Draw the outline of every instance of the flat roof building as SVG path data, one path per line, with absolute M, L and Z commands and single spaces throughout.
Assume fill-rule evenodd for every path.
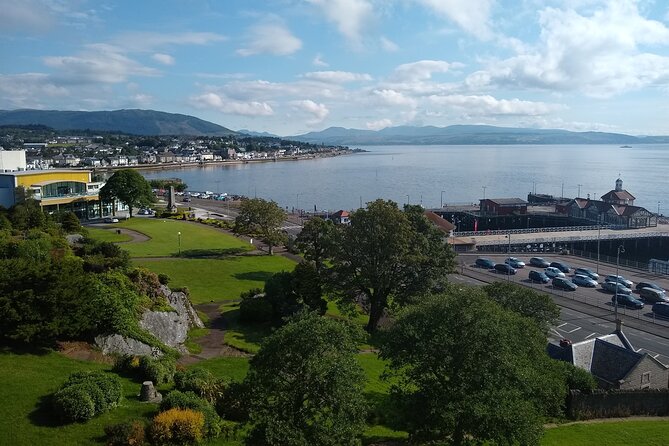
M 26 170 L 27 166 L 26 157 L 26 150 L 0 150 L 0 172 L 5 172 L 22 171 Z

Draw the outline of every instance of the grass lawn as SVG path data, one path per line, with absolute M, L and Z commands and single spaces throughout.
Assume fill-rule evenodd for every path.
M 661 446 L 669 444 L 669 420 L 634 420 L 611 422 L 600 422 L 572 424 L 545 430 L 545 436 L 541 442 L 542 446 L 561 446 L 565 445 L 576 446 Z
M 179 231 L 181 234 L 181 250 L 182 256 L 201 257 L 208 255 L 217 255 L 232 254 L 253 249 L 249 244 L 217 229 L 201 224 L 169 219 L 143 218 L 133 218 L 119 223 L 113 226 L 135 230 L 149 236 L 150 240 L 144 242 L 124 244 L 123 248 L 129 251 L 132 257 L 165 257 L 177 255 L 179 251 Z
M 203 368 L 209 370 L 217 376 L 226 378 L 232 381 L 242 381 L 248 372 L 249 366 L 249 358 L 241 357 L 220 357 L 202 361 L 191 366 L 190 368 Z
M 257 287 L 262 289 L 266 280 L 275 273 L 282 271 L 292 271 L 295 263 L 287 258 L 279 256 L 238 256 L 221 259 L 174 259 L 138 260 L 134 263 L 155 272 L 168 274 L 170 278 L 169 286 L 173 288 L 187 286 L 190 292 L 191 301 L 195 304 L 238 299 L 241 293 Z M 126 244 L 125 248 L 135 244 Z
M 113 230 L 98 228 L 91 227 L 87 227 L 88 235 L 91 238 L 99 241 L 116 243 L 121 242 L 126 242 L 132 240 L 132 237 L 126 234 L 118 234 Z

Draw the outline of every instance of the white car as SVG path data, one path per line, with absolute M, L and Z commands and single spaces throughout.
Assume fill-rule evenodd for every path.
M 565 274 L 555 267 L 547 267 L 544 272 L 547 276 L 552 279 L 555 278 L 566 278 Z
M 517 258 L 513 257 L 508 257 L 510 258 L 505 259 L 505 263 L 511 266 L 516 269 L 523 268 L 525 267 L 525 263 Z
M 118 218 L 110 217 L 106 217 L 104 221 L 106 223 L 119 223 L 119 222 Z

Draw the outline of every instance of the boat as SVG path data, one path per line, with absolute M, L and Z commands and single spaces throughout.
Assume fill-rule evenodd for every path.
M 632 148 L 632 146 L 626 145 L 622 145 L 624 146 L 620 146 L 620 148 Z

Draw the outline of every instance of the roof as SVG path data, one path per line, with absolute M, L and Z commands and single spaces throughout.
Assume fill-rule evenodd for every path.
M 425 217 L 433 223 L 439 229 L 446 233 L 449 233 L 455 229 L 455 225 L 454 225 L 449 221 L 445 219 L 437 214 L 431 211 L 425 211 L 424 213 Z
M 484 199 L 480 201 L 489 201 L 499 205 L 526 205 L 529 203 L 528 202 L 522 199 L 518 198 L 493 198 L 489 199 Z
M 614 383 L 624 378 L 630 371 L 642 359 L 644 355 L 630 350 L 624 347 L 599 339 L 595 339 L 590 371 L 593 375 L 610 383 Z
M 45 173 L 88 173 L 92 172 L 88 170 L 74 169 L 47 169 L 43 170 L 27 170 L 23 171 L 11 172 L 0 173 L 2 175 L 22 176 L 31 175 L 35 175 Z
M 344 210 L 340 210 L 331 215 L 336 218 L 349 217 L 350 215 L 351 214 L 347 211 Z
M 617 200 L 621 201 L 630 200 L 630 201 L 636 198 L 626 190 L 618 191 L 612 190 L 607 193 L 601 197 L 603 201 Z

